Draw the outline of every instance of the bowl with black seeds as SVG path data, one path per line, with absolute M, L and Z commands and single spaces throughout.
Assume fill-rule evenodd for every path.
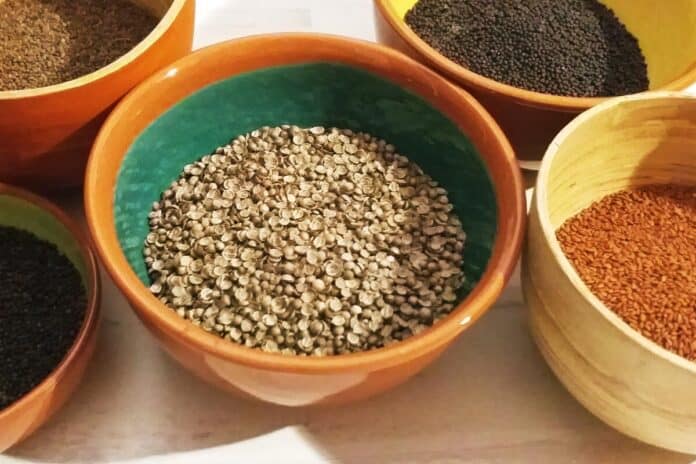
M 98 130 L 115 103 L 137 84 L 159 69 L 189 52 L 192 46 L 195 0 L 0 0 L 0 135 L 0 181 L 44 191 L 82 185 L 87 156 Z
M 527 162 L 538 161 L 555 134 L 576 115 L 607 98 L 653 90 L 683 90 L 696 80 L 696 3 L 681 0 L 669 3 L 669 14 L 655 14 L 655 2 L 647 0 L 502 0 L 494 2 L 486 0 L 375 0 L 379 40 L 415 56 L 474 93 L 493 115 L 511 140 L 519 158 Z
M 386 46 L 337 37 L 309 34 L 282 34 L 240 39 L 195 52 L 142 84 L 119 105 L 94 147 L 87 174 L 85 197 L 88 221 L 102 260 L 140 318 L 173 357 L 204 380 L 245 396 L 284 406 L 344 403 L 368 397 L 398 385 L 425 367 L 492 305 L 514 268 L 525 218 L 522 179 L 511 149 L 493 120 L 473 98 L 426 67 Z
M 0 317 L 0 452 L 23 440 L 52 416 L 65 402 L 79 384 L 95 347 L 99 309 L 98 305 L 100 288 L 96 260 L 85 234 L 57 207 L 28 192 L 0 184 Z

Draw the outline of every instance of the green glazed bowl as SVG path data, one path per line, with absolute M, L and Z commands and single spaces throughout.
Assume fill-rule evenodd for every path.
M 467 234 L 463 271 L 467 280 L 459 295 L 463 299 L 479 281 L 490 259 L 497 228 L 497 207 L 494 188 L 485 165 L 470 140 L 451 120 L 418 96 L 373 74 L 341 64 L 316 62 L 307 64 L 279 66 L 241 74 L 210 85 L 183 99 L 150 124 L 135 140 L 125 156 L 116 185 L 114 212 L 119 241 L 129 263 L 145 286 L 150 284 L 143 258 L 143 244 L 149 231 L 147 215 L 164 190 L 178 178 L 184 167 L 237 137 L 260 127 L 292 124 L 304 127 L 322 126 L 343 128 L 370 133 L 395 145 L 399 153 L 414 161 L 428 174 L 446 189 Z
M 521 178 L 510 147 L 495 123 L 472 97 L 408 58 L 379 45 L 326 36 L 291 34 L 255 37 L 218 45 L 192 54 L 144 83 L 117 108 L 97 140 L 89 163 L 85 196 L 89 223 L 104 262 L 140 316 L 173 356 L 199 375 L 218 385 L 267 401 L 287 405 L 341 402 L 368 396 L 400 382 L 427 364 L 493 303 L 513 269 L 518 256 L 524 222 L 524 198 Z M 265 353 L 224 341 L 181 319 L 148 292 L 149 281 L 142 253 L 151 206 L 186 166 L 238 136 L 258 128 L 285 124 L 304 126 L 332 126 L 366 132 L 388 141 L 446 188 L 468 235 L 463 269 L 468 282 L 460 291 L 460 302 L 449 317 L 415 337 L 393 346 L 363 353 L 321 358 L 302 358 Z M 360 372 L 360 380 L 336 380 L 335 373 Z

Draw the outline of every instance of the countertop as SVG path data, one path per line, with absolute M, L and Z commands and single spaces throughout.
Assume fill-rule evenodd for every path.
M 518 275 L 513 278 L 500 301 L 437 362 L 403 386 L 374 399 L 346 407 L 327 409 L 286 409 L 244 401 L 215 390 L 190 375 L 161 352 L 108 277 L 104 274 L 103 319 L 97 352 L 83 384 L 63 410 L 31 438 L 0 458 L 0 463 L 76 462 L 95 463 L 286 463 L 431 463 L 504 464 L 529 463 L 696 464 L 696 458 L 662 451 L 618 434 L 588 413 L 563 388 L 548 369 L 530 339 Z M 374 40 L 372 0 L 198 0 L 196 48 L 233 37 L 265 32 L 296 31 L 327 32 Z M 78 218 L 82 218 L 79 196 L 55 198 Z

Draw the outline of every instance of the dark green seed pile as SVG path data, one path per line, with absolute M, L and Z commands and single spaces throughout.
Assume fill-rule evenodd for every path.
M 594 97 L 624 95 L 647 90 L 649 85 L 645 60 L 636 39 L 607 7 L 595 0 L 421 0 L 406 14 L 406 22 L 420 37 L 445 56 L 479 74 L 513 86 L 549 94 L 580 97 Z
M 132 49 L 154 29 L 158 20 L 144 10 L 127 0 L 0 0 L 0 91 L 37 88 L 58 84 L 93 72 L 111 63 Z
M 0 322 L 0 411 L 27 393 L 47 377 L 62 360 L 73 343 L 83 322 L 86 306 L 86 295 L 79 273 L 69 260 L 52 244 L 41 240 L 27 232 L 12 228 L 0 226 Z

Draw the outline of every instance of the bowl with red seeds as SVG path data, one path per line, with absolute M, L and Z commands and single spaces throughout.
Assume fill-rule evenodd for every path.
M 676 451 L 696 453 L 696 279 L 696 98 L 675 93 L 660 92 L 610 100 L 580 115 L 557 136 L 546 153 L 538 177 L 523 260 L 523 288 L 530 311 L 531 331 L 542 354 L 561 382 L 585 407 L 614 428 L 642 441 Z

